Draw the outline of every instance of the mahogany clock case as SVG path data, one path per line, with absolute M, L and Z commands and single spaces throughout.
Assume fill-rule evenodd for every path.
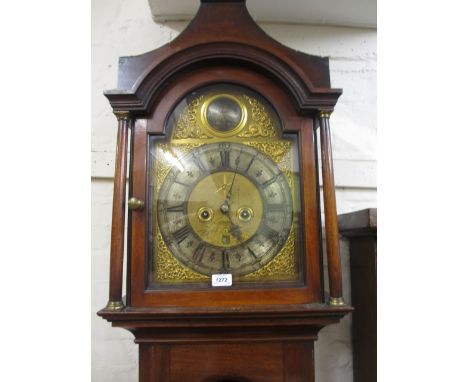
M 342 299 L 341 266 L 330 136 L 329 117 L 342 90 L 330 88 L 328 59 L 305 54 L 288 48 L 270 38 L 255 23 L 247 11 L 244 0 L 202 1 L 197 15 L 185 30 L 173 41 L 153 51 L 134 57 L 120 57 L 118 89 L 105 92 L 118 119 L 117 151 L 112 222 L 109 303 L 98 314 L 116 326 L 131 330 L 139 347 L 140 382 L 194 381 L 219 382 L 225 380 L 260 382 L 283 381 L 314 381 L 314 343 L 321 328 L 337 321 L 352 310 Z M 150 276 L 151 250 L 149 239 L 151 233 L 151 209 L 150 174 L 152 141 L 166 142 L 170 137 L 168 118 L 182 99 L 192 92 L 217 84 L 240 86 L 262 96 L 278 114 L 283 136 L 297 143 L 297 164 L 300 194 L 300 217 L 301 247 L 298 246 L 300 274 L 297 280 L 285 282 L 258 280 L 243 285 L 216 289 L 187 284 L 176 288 L 153 287 Z M 325 296 L 321 249 L 322 236 L 318 158 L 320 154 L 322 159 L 323 204 L 324 208 L 329 288 L 330 297 Z M 125 304 L 122 299 L 124 248 L 127 233 L 127 287 Z M 125 224 L 128 198 L 136 200 L 135 208 L 128 212 L 128 233 Z M 130 145 L 128 197 L 126 187 L 128 141 Z M 228 358 L 219 356 L 219 351 L 230 352 L 235 363 Z M 274 362 L 268 362 L 265 356 L 270 354 Z M 317 149 L 319 132 L 321 152 Z
M 321 279 L 321 270 L 319 212 L 317 192 L 318 186 L 316 170 L 316 148 L 313 122 L 308 118 L 299 115 L 295 106 L 285 91 L 270 78 L 250 68 L 239 68 L 234 66 L 214 64 L 204 66 L 179 75 L 159 94 L 154 103 L 155 107 L 149 118 L 135 120 L 131 164 L 131 195 L 145 201 L 146 206 L 152 206 L 149 190 L 149 178 L 151 142 L 154 138 L 167 139 L 171 132 L 165 130 L 167 119 L 181 98 L 198 89 L 214 84 L 233 84 L 245 87 L 264 96 L 279 115 L 284 135 L 297 137 L 301 186 L 302 196 L 301 204 L 304 244 L 302 253 L 304 276 L 302 281 L 284 284 L 257 282 L 244 288 L 196 289 L 189 283 L 185 289 L 160 289 L 148 288 L 148 267 L 151 262 L 151 249 L 146 238 L 151 236 L 150 223 L 151 219 L 149 207 L 144 211 L 132 213 L 130 244 L 129 282 L 127 290 L 128 304 L 135 307 L 154 306 L 210 306 L 260 304 L 280 304 L 287 303 L 296 304 L 321 301 L 323 291 Z
M 119 121 L 111 242 L 111 258 L 109 304 L 102 312 L 121 309 L 125 223 L 127 203 L 126 179 L 127 167 L 127 147 L 130 140 L 129 175 L 129 198 L 141 201 L 138 208 L 128 212 L 127 308 L 226 306 L 285 304 L 321 304 L 325 302 L 321 253 L 321 223 L 317 136 L 320 130 L 325 224 L 327 249 L 330 301 L 333 306 L 342 305 L 342 286 L 329 125 L 328 119 L 341 93 L 340 89 L 330 89 L 328 59 L 309 55 L 289 49 L 270 38 L 258 27 L 249 14 L 243 1 L 202 1 L 197 15 L 185 30 L 172 42 L 157 49 L 139 56 L 119 58 L 118 89 L 105 93 Z M 152 138 L 168 139 L 167 119 L 178 103 L 191 92 L 214 84 L 229 84 L 246 88 L 264 97 L 279 116 L 284 136 L 296 137 L 301 197 L 300 203 L 302 247 L 298 258 L 301 270 L 299 281 L 286 284 L 259 282 L 250 284 L 244 288 L 216 289 L 150 289 L 148 277 L 149 255 L 148 240 L 150 233 L 149 217 L 151 204 L 148 191 L 150 143 Z
M 299 144 L 298 154 L 302 196 L 301 204 L 304 244 L 302 248 L 304 275 L 300 282 L 283 285 L 260 282 L 250 284 L 244 288 L 214 289 L 197 289 L 189 284 L 177 289 L 151 289 L 148 279 L 148 266 L 151 262 L 151 253 L 147 238 L 151 235 L 149 210 L 131 213 L 131 229 L 129 240 L 131 251 L 126 308 L 118 312 L 107 312 L 102 315 L 116 326 L 130 329 L 139 347 L 139 382 L 183 382 L 188 381 L 211 382 L 314 382 L 314 343 L 322 326 L 338 322 L 339 318 L 350 311 L 349 307 L 329 307 L 323 303 L 320 224 L 318 202 L 318 186 L 316 166 L 316 139 L 313 120 L 300 115 L 289 97 L 273 80 L 258 72 L 226 66 L 216 66 L 216 71 L 209 67 L 201 68 L 180 76 L 174 83 L 174 87 L 164 89 L 157 101 L 155 110 L 149 118 L 135 120 L 131 161 L 131 184 L 130 193 L 145 201 L 147 207 L 151 202 L 149 182 L 150 176 L 150 155 L 153 139 L 165 140 L 171 133 L 163 128 L 168 125 L 164 117 L 170 114 L 183 95 L 213 83 L 245 85 L 266 97 L 280 117 L 284 135 L 294 137 Z

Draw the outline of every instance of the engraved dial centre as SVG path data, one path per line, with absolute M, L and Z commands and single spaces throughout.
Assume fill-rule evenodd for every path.
M 188 199 L 187 210 L 189 222 L 194 232 L 207 243 L 220 247 L 232 247 L 240 244 L 250 239 L 258 231 L 263 213 L 263 202 L 260 194 L 254 183 L 242 175 L 229 171 L 221 171 L 207 176 L 200 180 L 193 189 Z M 245 219 L 245 214 L 238 214 L 238 210 L 247 211 L 249 218 Z M 209 211 L 210 219 L 206 219 L 203 212 Z M 234 184 L 231 185 L 234 175 L 236 175 Z M 228 191 L 231 191 L 229 199 Z

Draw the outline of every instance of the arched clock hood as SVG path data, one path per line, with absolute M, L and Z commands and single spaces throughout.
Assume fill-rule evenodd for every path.
M 236 66 L 244 66 L 267 75 L 282 85 L 295 101 L 298 109 L 305 115 L 310 115 L 319 109 L 332 110 L 342 92 L 341 89 L 330 89 L 329 65 L 328 58 L 305 54 L 287 47 L 268 36 L 254 21 L 248 11 L 244 1 L 212 1 L 202 0 L 198 12 L 193 20 L 179 36 L 169 43 L 159 48 L 144 54 L 136 56 L 121 57 L 119 61 L 119 79 L 117 89 L 104 92 L 115 111 L 130 111 L 135 115 L 147 115 L 152 108 L 154 99 L 160 89 L 181 72 L 185 72 L 197 67 L 223 63 Z

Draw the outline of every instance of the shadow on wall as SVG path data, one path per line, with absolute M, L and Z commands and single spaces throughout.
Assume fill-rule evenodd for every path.
M 186 28 L 189 22 L 189 21 L 167 21 L 163 24 L 168 27 L 174 31 L 180 33 Z M 219 382 L 223 382 L 225 381 L 221 381 Z

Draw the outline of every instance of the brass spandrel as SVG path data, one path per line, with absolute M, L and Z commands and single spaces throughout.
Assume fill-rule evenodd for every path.
M 255 137 L 272 138 L 278 137 L 278 132 L 273 123 L 273 121 L 269 114 L 266 110 L 264 106 L 255 99 L 246 95 L 243 95 L 243 98 L 246 102 L 250 111 L 247 126 L 239 133 L 239 137 L 246 137 L 251 138 Z
M 206 134 L 206 133 L 202 127 L 200 116 L 200 111 L 202 102 L 205 97 L 203 94 L 190 102 L 185 108 L 180 115 L 175 125 L 173 135 L 173 139 L 184 139 L 188 138 L 205 139 L 209 139 L 210 135 Z
M 209 281 L 209 277 L 196 272 L 190 269 L 179 262 L 177 260 L 171 253 L 167 247 L 158 228 L 156 226 L 155 233 L 157 239 L 155 245 L 157 250 L 154 265 L 154 275 L 155 273 L 154 281 L 159 283 L 190 282 L 204 282 Z
M 278 123 L 273 119 L 265 106 L 254 98 L 245 94 L 224 94 L 215 93 L 213 94 L 205 94 L 197 97 L 190 101 L 181 112 L 179 117 L 172 128 L 173 129 L 172 140 L 187 139 L 199 139 L 204 140 L 218 138 L 224 139 L 249 138 L 279 138 L 279 128 Z M 210 105 L 221 97 L 234 101 L 239 105 L 240 115 L 239 119 L 230 130 L 222 131 L 212 126 L 207 115 Z

